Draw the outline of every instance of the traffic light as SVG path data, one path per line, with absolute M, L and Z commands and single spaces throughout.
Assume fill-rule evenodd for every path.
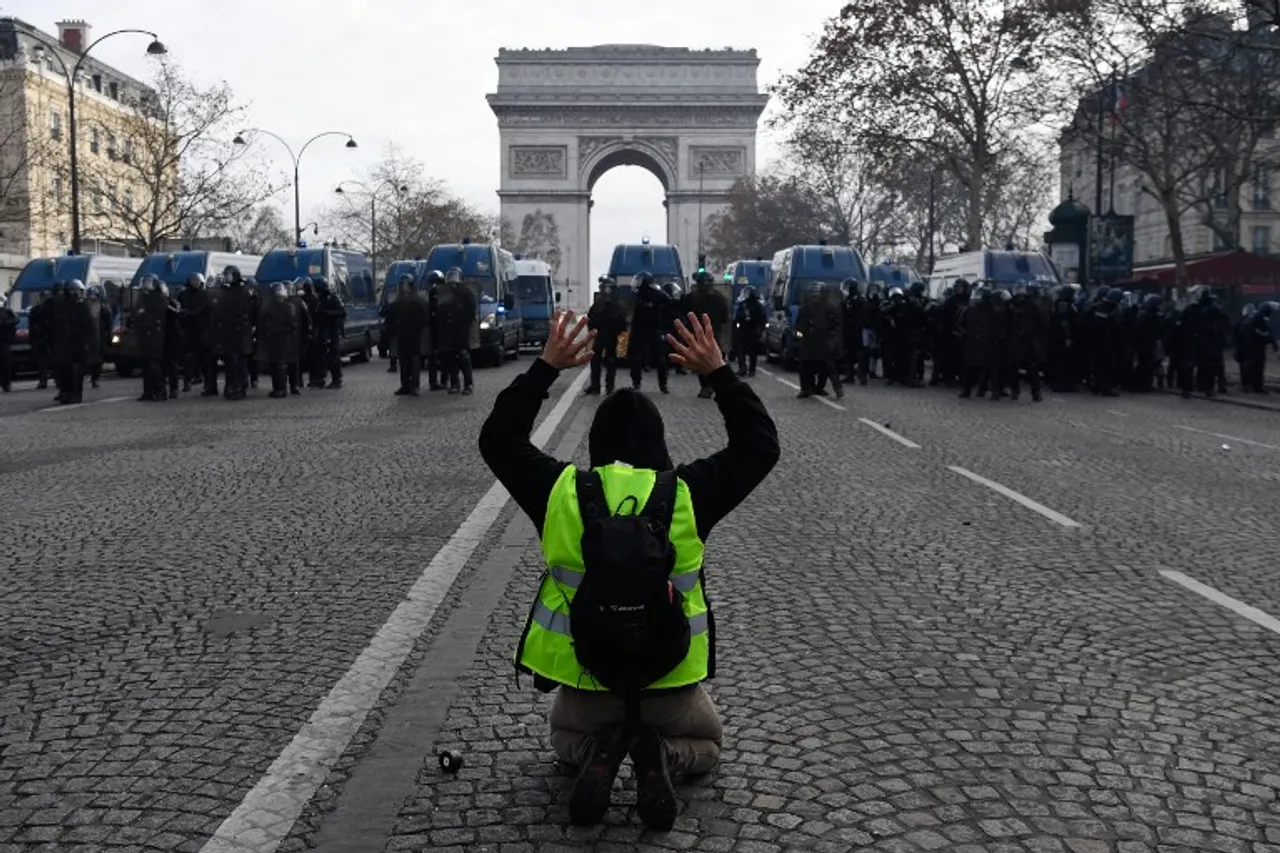
M 706 263 L 706 254 L 699 254 L 697 273 L 699 276 L 707 274 Z

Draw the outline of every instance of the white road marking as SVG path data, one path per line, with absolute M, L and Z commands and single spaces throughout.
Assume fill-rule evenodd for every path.
M 884 426 L 864 417 L 860 417 L 859 421 L 903 445 L 909 448 L 916 449 L 920 449 L 920 445 L 891 430 Z
M 1080 524 L 1066 516 L 996 482 L 983 477 L 966 469 L 956 466 L 946 466 L 952 471 L 989 488 L 1034 511 L 1066 528 L 1081 528 Z
M 798 391 L 802 389 L 800 386 L 780 376 L 762 368 L 758 368 L 759 372 L 774 379 L 784 385 Z M 846 411 L 845 407 L 828 399 L 828 398 L 815 394 L 813 398 L 834 409 L 841 411 Z
M 1275 633 L 1280 634 L 1280 621 L 1261 610 L 1246 604 L 1179 572 L 1171 570 L 1160 570 L 1159 573 L 1166 578 L 1238 614 Z
M 1111 409 L 1108 409 L 1103 411 L 1107 412 L 1106 413 L 1121 417 L 1129 417 L 1130 415 L 1124 412 L 1119 411 Z
M 1066 403 L 1066 399 L 1055 397 L 1049 397 L 1050 401 L 1055 403 L 1064 404 Z
M 79 403 L 77 404 L 56 404 L 53 406 L 37 410 L 37 412 L 66 411 L 76 409 L 90 404 Z
M 1175 425 L 1175 428 L 1191 432 L 1198 433 L 1222 439 L 1273 450 L 1280 450 L 1280 446 L 1263 443 L 1243 438 L 1203 430 L 1183 425 Z
M 122 396 L 118 397 L 111 397 L 95 402 L 102 404 L 106 404 L 124 402 L 135 399 L 128 396 Z
M 436 554 L 400 604 L 343 677 L 336 684 L 262 778 L 201 848 L 201 853 L 272 853 L 286 837 L 300 814 L 351 741 L 388 683 L 399 669 L 419 636 L 425 631 L 449 589 L 508 501 L 509 495 L 496 481 L 445 545 Z M 589 375 L 583 368 L 530 439 L 535 446 L 544 446 L 576 400 Z

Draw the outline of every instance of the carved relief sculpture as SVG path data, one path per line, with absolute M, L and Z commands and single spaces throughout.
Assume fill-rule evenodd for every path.
M 579 165 L 584 164 L 598 151 L 605 147 L 622 141 L 622 137 L 614 136 L 582 136 L 578 138 L 579 152 Z
M 510 150 L 510 175 L 515 176 L 550 177 L 567 178 L 567 148 L 563 146 L 513 146 Z
M 521 228 L 515 251 L 521 253 L 534 255 L 544 261 L 552 268 L 553 276 L 558 275 L 562 258 L 558 226 L 553 215 L 539 209 L 523 217 Z
M 695 147 L 690 149 L 689 173 L 693 175 L 740 176 L 745 173 L 745 148 L 709 148 Z
M 678 163 L 678 139 L 675 137 L 637 137 L 637 142 L 645 143 L 651 146 L 660 152 L 673 167 Z

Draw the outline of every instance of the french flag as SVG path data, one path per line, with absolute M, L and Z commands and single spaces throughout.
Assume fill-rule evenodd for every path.
M 1127 107 L 1128 103 L 1123 88 L 1117 84 L 1111 84 L 1109 94 L 1110 110 L 1112 122 L 1118 122 L 1123 112 Z

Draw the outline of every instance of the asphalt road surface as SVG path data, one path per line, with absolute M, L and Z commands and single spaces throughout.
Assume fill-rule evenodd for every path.
M 568 779 L 557 773 L 545 738 L 548 699 L 513 677 L 510 656 L 540 569 L 533 531 L 481 464 L 474 440 L 494 395 L 528 360 L 478 374 L 475 397 L 396 398 L 384 362 L 349 368 L 345 388 L 285 400 L 136 402 L 138 381 L 108 380 L 79 407 L 53 407 L 51 390 L 0 395 L 0 480 L 5 490 L 0 572 L 0 853 L 116 851 L 531 851 L 673 849 L 746 853 L 850 851 L 1280 851 L 1280 413 L 1175 396 L 1048 396 L 1042 404 L 959 400 L 943 389 L 852 388 L 845 400 L 795 400 L 795 376 L 771 367 L 752 380 L 780 426 L 783 460 L 761 489 L 713 533 L 707 555 L 708 588 L 718 614 L 720 675 L 710 686 L 727 724 L 722 767 L 681 793 L 685 806 L 673 833 L 646 834 L 630 811 L 634 785 L 625 769 L 605 826 L 566 829 Z M 659 401 L 677 460 L 712 452 L 724 439 L 716 408 L 685 376 Z M 581 374 L 561 377 L 545 406 L 536 440 L 555 454 L 585 462 L 585 433 L 596 401 L 579 397 Z M 466 764 L 455 778 L 439 771 L 436 752 L 459 749 Z

